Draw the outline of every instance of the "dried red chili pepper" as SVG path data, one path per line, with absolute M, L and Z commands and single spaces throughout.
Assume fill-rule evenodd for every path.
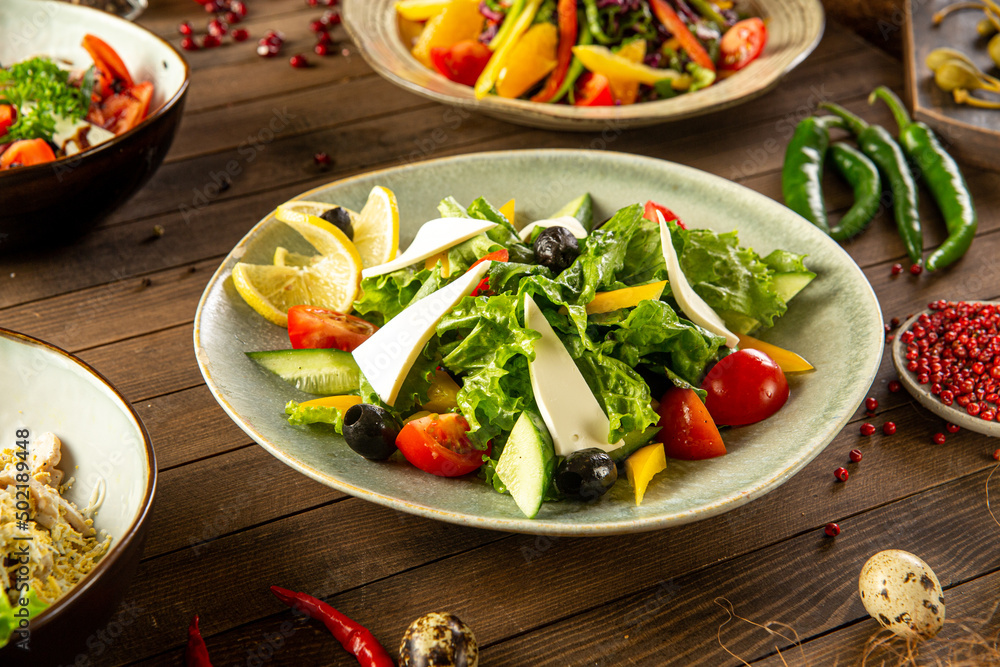
M 314 619 L 321 621 L 341 644 L 343 648 L 355 656 L 362 667 L 394 667 L 395 663 L 369 630 L 320 600 L 301 592 L 295 592 L 272 585 L 270 590 L 278 599 L 287 605 L 304 613 Z
M 187 667 L 212 667 L 207 647 L 198 627 L 199 618 L 196 614 L 193 618 L 189 626 L 188 633 L 188 641 L 186 651 L 186 663 Z

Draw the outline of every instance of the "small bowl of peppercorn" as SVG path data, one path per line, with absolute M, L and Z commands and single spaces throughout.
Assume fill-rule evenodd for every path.
M 919 403 L 956 426 L 994 437 L 1000 437 L 1000 302 L 938 300 L 929 304 L 928 309 L 911 317 L 901 325 L 900 332 L 893 342 L 893 360 L 902 384 Z

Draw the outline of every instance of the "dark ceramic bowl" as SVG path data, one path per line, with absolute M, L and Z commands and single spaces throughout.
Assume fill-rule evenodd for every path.
M 50 0 L 1 0 L 0 11 L 0 64 L 14 63 L 38 55 L 62 59 L 86 68 L 92 62 L 80 43 L 88 32 L 102 38 L 118 52 L 136 81 L 153 81 L 155 90 L 148 117 L 134 129 L 78 154 L 50 163 L 0 172 L 0 254 L 35 242 L 54 243 L 71 241 L 126 201 L 159 167 L 171 144 L 181 118 L 188 86 L 188 67 L 181 55 L 168 43 L 144 28 L 102 11 Z
M 62 459 L 58 467 L 75 480 L 65 496 L 82 509 L 96 492 L 104 497 L 95 517 L 95 528 L 112 536 L 111 547 L 94 569 L 58 601 L 29 622 L 29 650 L 23 650 L 15 644 L 21 639 L 16 633 L 0 652 L 0 666 L 82 664 L 75 656 L 89 653 L 95 641 L 120 635 L 123 627 L 135 622 L 134 606 L 119 606 L 138 565 L 146 533 L 156 482 L 156 460 L 149 436 L 132 407 L 104 377 L 71 354 L 36 339 L 0 328 L 0 428 L 5 446 L 10 446 L 18 429 L 29 429 L 29 442 L 46 431 L 55 433 L 63 442 Z

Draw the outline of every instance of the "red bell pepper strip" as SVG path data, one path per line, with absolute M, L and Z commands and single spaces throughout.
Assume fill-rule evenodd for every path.
M 576 0 L 559 0 L 557 12 L 558 18 L 559 38 L 556 67 L 550 75 L 543 89 L 530 99 L 531 101 L 543 103 L 550 102 L 561 88 L 565 80 L 573 59 L 573 48 L 576 44 L 578 35 L 578 23 L 577 4 Z
M 295 592 L 272 585 L 270 590 L 282 602 L 314 619 L 321 621 L 341 644 L 343 648 L 355 656 L 362 667 L 395 667 L 395 663 L 385 650 L 368 630 L 359 624 L 325 603 L 304 593 Z
M 574 105 L 582 107 L 607 106 L 614 106 L 614 99 L 610 89 L 610 82 L 606 76 L 587 71 L 578 81 Z
M 196 614 L 193 618 L 189 626 L 188 633 L 188 641 L 186 651 L 186 667 L 212 667 L 206 645 L 198 627 L 199 618 Z
M 88 34 L 83 39 L 82 45 L 94 61 L 96 69 L 102 74 L 101 91 L 94 91 L 99 93 L 99 98 L 103 98 L 111 92 L 119 92 L 123 89 L 132 89 L 134 83 L 127 68 L 122 60 L 112 47 L 96 36 Z M 120 86 L 115 86 L 115 82 L 120 82 Z
M 430 51 L 430 59 L 435 70 L 450 80 L 473 87 L 488 63 L 493 53 L 486 45 L 474 40 L 464 40 L 447 47 L 433 47 Z
M 479 264 L 485 261 L 492 261 L 505 262 L 509 261 L 509 253 L 507 249 L 502 249 L 490 253 L 477 260 L 470 268 L 470 270 Z M 484 277 L 472 292 L 470 296 L 475 297 L 481 294 L 486 294 L 490 293 L 489 277 Z
M 15 167 L 25 167 L 54 161 L 56 157 L 52 149 L 45 140 L 40 139 L 20 140 L 12 143 L 0 157 L 0 170 L 5 170 Z
M 716 65 L 702 44 L 688 28 L 675 11 L 666 0 L 650 0 L 650 4 L 654 14 L 664 26 L 678 41 L 681 47 L 696 64 L 712 71 L 716 71 Z

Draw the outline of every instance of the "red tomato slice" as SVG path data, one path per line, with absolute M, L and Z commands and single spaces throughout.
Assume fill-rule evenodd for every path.
M 727 453 L 724 443 L 712 417 L 694 390 L 672 387 L 665 392 L 657 409 L 660 419 L 657 425 L 661 427 L 659 436 L 664 445 L 666 457 L 684 460 L 701 460 L 721 456 Z
M 20 166 L 30 166 L 54 161 L 56 157 L 50 145 L 43 138 L 28 140 L 20 140 L 12 143 L 0 157 L 0 171 Z
M 509 253 L 507 249 L 502 249 L 488 254 L 477 260 L 469 269 L 470 271 L 476 266 L 485 261 L 492 261 L 505 262 L 509 261 Z M 487 294 L 491 292 L 488 278 L 484 277 L 472 292 L 470 296 L 475 297 L 481 294 Z
M 484 450 L 476 449 L 467 436 L 469 426 L 463 415 L 452 413 L 446 414 L 433 414 L 408 422 L 399 433 L 396 440 L 397 447 L 411 464 L 427 473 L 445 477 L 455 477 L 471 473 L 483 465 L 485 456 L 489 455 L 491 450 L 489 446 Z
M 574 105 L 587 107 L 598 106 L 614 106 L 614 99 L 610 89 L 609 80 L 604 75 L 588 72 L 580 77 L 577 87 Z
M 789 396 L 788 383 L 779 365 L 764 352 L 754 349 L 743 349 L 724 357 L 707 374 L 701 386 L 708 392 L 705 404 L 716 423 L 735 426 L 756 423 L 776 413 L 785 403 Z
M 351 352 L 378 330 L 376 326 L 360 318 L 321 307 L 305 305 L 298 305 L 290 308 L 288 312 L 288 333 L 293 349 L 321 349 L 334 348 L 345 351 Z
M 430 51 L 430 59 L 435 69 L 445 77 L 455 82 L 473 87 L 492 56 L 492 52 L 486 45 L 474 40 L 464 40 L 456 43 L 449 47 L 433 47 Z
M 767 29 L 762 19 L 756 17 L 739 21 L 726 31 L 720 41 L 720 69 L 735 71 L 743 68 L 758 57 L 764 49 L 767 39 Z
M 16 111 L 12 105 L 0 105 L 0 141 L 6 135 L 8 130 L 16 121 Z
M 153 91 L 152 83 L 145 82 L 120 93 L 112 94 L 103 100 L 98 107 L 92 106 L 87 118 L 90 122 L 101 126 L 117 135 L 121 134 L 135 127 L 146 117 L 149 107 Z
M 678 216 L 669 209 L 662 205 L 650 200 L 645 204 L 643 217 L 653 223 L 659 223 L 655 213 L 657 210 L 662 214 L 665 221 L 669 222 L 673 220 L 681 229 L 687 229 Z

